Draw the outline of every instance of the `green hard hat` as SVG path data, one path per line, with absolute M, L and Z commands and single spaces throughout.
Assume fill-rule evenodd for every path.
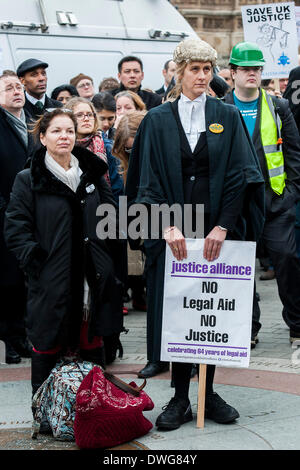
M 265 62 L 262 51 L 255 43 L 247 42 L 240 42 L 234 46 L 231 52 L 229 63 L 234 65 L 241 66 L 263 66 Z

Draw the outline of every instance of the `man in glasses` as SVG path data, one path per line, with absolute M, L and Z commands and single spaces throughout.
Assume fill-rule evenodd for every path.
M 261 243 L 265 247 L 275 271 L 278 287 L 279 295 L 283 305 L 283 318 L 290 330 L 290 343 L 300 339 L 300 261 L 297 255 L 295 239 L 295 215 L 296 203 L 300 197 L 300 139 L 297 127 L 287 100 L 281 99 L 267 93 L 261 86 L 261 77 L 264 60 L 263 53 L 257 45 L 249 42 L 242 42 L 233 47 L 230 58 L 230 67 L 235 86 L 232 92 L 225 96 L 225 102 L 234 104 L 239 108 L 255 148 L 265 180 L 265 202 L 266 218 Z M 260 321 L 260 309 L 255 295 L 253 308 L 252 337 L 251 346 L 254 347 L 258 341 L 257 334 L 261 326 Z
M 91 100 L 95 94 L 93 81 L 92 78 L 82 73 L 81 73 L 74 77 L 70 80 L 70 84 L 74 86 L 76 89 L 80 97 L 87 98 L 85 99 Z
M 0 339 L 6 344 L 6 363 L 13 364 L 19 363 L 22 357 L 31 357 L 31 348 L 26 336 L 24 320 L 26 297 L 24 277 L 13 254 L 8 249 L 3 238 L 4 216 L 16 174 L 23 169 L 29 154 L 29 146 L 24 108 L 25 99 L 23 86 L 15 73 L 11 71 L 0 76 L 0 198 L 0 296 L 1 300 L 0 319 Z
M 46 68 L 48 68 L 48 63 L 36 59 L 30 58 L 21 63 L 17 69 L 17 74 L 25 90 L 25 104 L 24 108 L 26 119 L 28 123 L 35 121 L 43 113 L 45 109 L 62 107 L 62 103 L 50 98 L 46 95 L 47 83 L 47 75 Z

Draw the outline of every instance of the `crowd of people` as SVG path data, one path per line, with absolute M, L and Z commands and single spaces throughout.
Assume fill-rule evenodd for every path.
M 289 78 L 281 79 L 277 90 L 275 80 L 262 81 L 261 77 L 265 61 L 262 52 L 256 44 L 245 42 L 235 45 L 231 52 L 228 68 L 217 69 L 217 52 L 201 39 L 186 39 L 177 46 L 172 57 L 162 66 L 163 86 L 155 91 L 141 88 L 144 77 L 142 60 L 138 57 L 126 56 L 119 62 L 116 77 L 103 78 L 96 91 L 94 80 L 82 72 L 47 95 L 47 62 L 35 59 L 24 60 L 15 71 L 5 70 L 0 77 L 0 252 L 0 289 L 3 308 L 0 315 L 0 339 L 6 343 L 6 363 L 18 364 L 22 357 L 31 357 L 32 394 L 38 390 L 60 357 L 70 352 L 105 368 L 113 359 L 106 346 L 122 332 L 129 300 L 133 309 L 147 312 L 147 363 L 138 375 L 147 379 L 167 370 L 170 364 L 160 361 L 165 247 L 169 245 L 175 259 L 179 261 L 187 257 L 184 229 L 174 225 L 163 227 L 158 239 L 125 240 L 121 237 L 101 239 L 97 236 L 98 208 L 106 203 L 118 210 L 120 196 L 127 195 L 128 207 L 136 203 L 145 205 L 204 204 L 204 257 L 209 261 L 218 258 L 224 239 L 257 241 L 257 256 L 264 264 L 267 280 L 276 277 L 285 321 L 289 328 L 291 343 L 300 339 L 300 266 L 296 211 L 300 197 L 300 171 L 299 104 L 294 103 L 292 81 L 299 75 L 300 66 L 293 70 Z M 172 363 L 172 380 L 175 390 L 174 396 L 156 422 L 157 428 L 171 430 L 192 419 L 191 407 L 188 396 L 190 378 L 194 373 L 193 364 Z M 239 417 L 239 412 L 213 391 L 215 366 L 208 365 L 206 380 L 206 416 L 221 424 L 231 422 Z M 251 348 L 256 347 L 261 326 L 259 300 L 255 285 L 253 296 L 253 312 Z M 213 140 L 207 123 L 221 123 L 223 132 Z

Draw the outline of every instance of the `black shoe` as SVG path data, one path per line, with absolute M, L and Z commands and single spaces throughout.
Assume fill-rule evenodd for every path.
M 32 346 L 26 337 L 25 339 L 22 338 L 18 338 L 20 339 L 11 339 L 10 341 L 14 349 L 21 357 L 26 358 L 30 358 L 32 355 Z
M 206 397 L 205 402 L 205 418 L 211 419 L 218 423 L 225 424 L 230 423 L 239 418 L 239 414 L 237 410 L 231 406 L 226 403 L 218 394 L 214 392 Z
M 300 332 L 296 332 L 290 329 L 290 343 L 294 345 L 294 343 L 300 345 Z
M 191 407 L 189 400 L 184 400 L 173 397 L 167 405 L 162 409 L 164 410 L 158 417 L 156 421 L 156 425 L 158 429 L 167 430 L 173 430 L 179 428 L 181 424 L 191 421 L 193 419 Z
M 5 360 L 6 364 L 19 364 L 21 361 L 21 357 L 14 349 L 9 341 L 4 341 L 5 343 Z
M 5 341 L 6 351 L 6 363 L 9 364 L 17 364 L 21 362 L 21 357 L 14 349 L 10 343 L 11 342 Z
M 148 362 L 146 366 L 138 373 L 138 377 L 143 378 L 149 378 L 161 373 L 166 372 L 169 370 L 169 363 L 167 362 L 162 362 L 158 361 L 156 362 Z

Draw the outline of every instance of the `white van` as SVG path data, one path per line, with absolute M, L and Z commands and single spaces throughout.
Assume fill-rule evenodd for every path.
M 85 73 L 93 78 L 96 90 L 103 77 L 117 76 L 117 64 L 124 55 L 135 55 L 143 60 L 145 76 L 142 88 L 158 89 L 163 83 L 162 70 L 164 63 L 171 58 L 177 43 L 188 37 L 197 37 L 196 33 L 178 11 L 166 0 L 0 0 L 0 72 L 5 69 L 16 70 L 19 64 L 30 57 L 48 62 L 48 95 L 57 86 L 69 82 L 70 78 L 80 73 Z

